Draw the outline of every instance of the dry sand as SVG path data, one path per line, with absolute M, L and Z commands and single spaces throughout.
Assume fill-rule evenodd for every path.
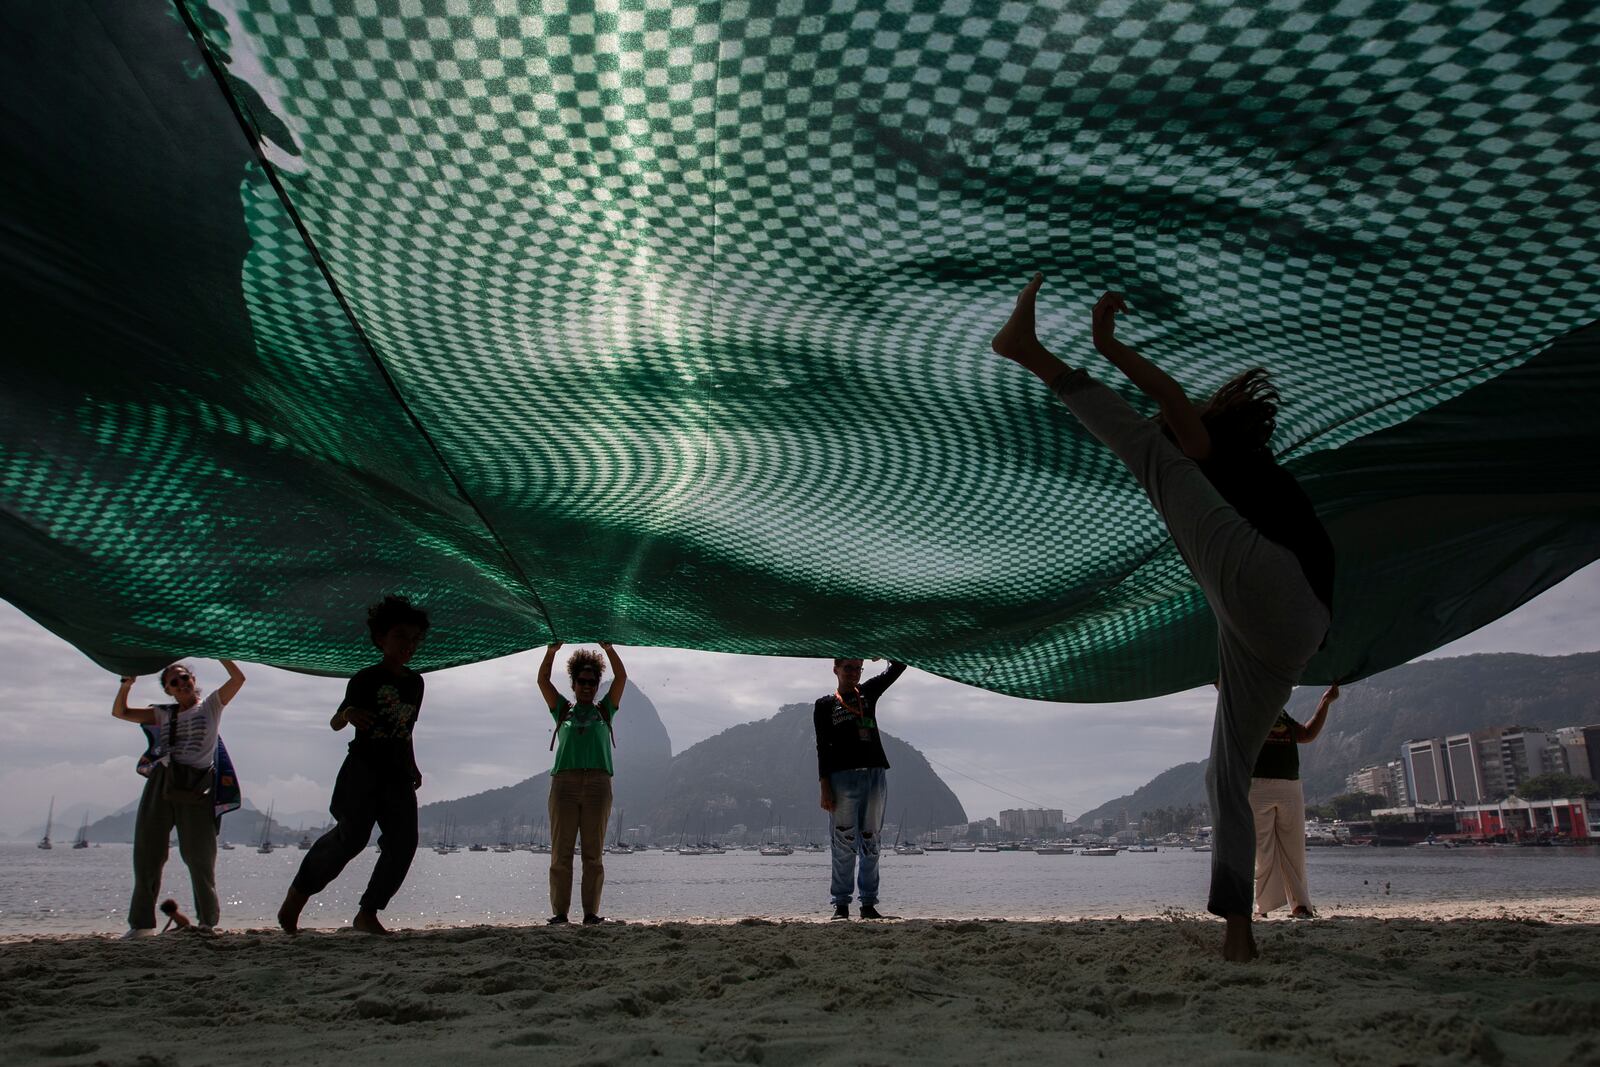
M 1261 960 L 1237 967 L 1219 962 L 1220 923 L 1200 916 L 1034 922 L 966 920 L 836 924 L 762 919 L 558 928 L 476 927 L 417 931 L 378 940 L 347 932 L 314 932 L 293 940 L 271 931 L 158 937 L 132 943 L 94 937 L 13 938 L 0 945 L 0 1063 L 136 1065 L 413 1064 L 704 1062 L 779 1064 L 1052 1063 L 1078 1059 L 1137 1064 L 1385 1064 L 1600 1065 L 1600 901 L 1599 897 L 1486 905 L 1331 908 L 1319 921 L 1258 923 Z

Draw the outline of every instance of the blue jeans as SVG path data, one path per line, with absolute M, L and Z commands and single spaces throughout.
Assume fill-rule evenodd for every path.
M 831 898 L 835 906 L 848 904 L 851 900 L 852 880 L 858 882 L 860 904 L 875 905 L 878 899 L 880 844 L 880 834 L 884 819 L 887 794 L 886 770 L 880 767 L 833 772 L 829 778 L 836 806 L 830 816 L 832 865 Z

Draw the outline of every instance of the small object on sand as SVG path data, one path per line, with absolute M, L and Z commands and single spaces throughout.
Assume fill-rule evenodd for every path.
M 180 930 L 189 929 L 192 924 L 190 919 L 181 912 L 175 899 L 168 898 L 159 905 L 159 910 L 168 917 L 168 922 L 163 928 L 163 933 L 174 927 Z

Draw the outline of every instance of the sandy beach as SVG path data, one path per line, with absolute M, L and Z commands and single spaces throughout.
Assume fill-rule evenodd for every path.
M 1329 907 L 1317 921 L 1259 923 L 1260 961 L 1232 967 L 1216 958 L 1221 924 L 1198 914 L 1052 921 L 925 920 L 845 924 L 764 918 L 557 928 L 484 926 L 404 932 L 383 940 L 331 930 L 289 938 L 266 930 L 121 941 L 100 937 L 12 938 L 0 945 L 0 1014 L 7 1037 L 0 1063 L 135 1065 L 250 1064 L 731 1062 L 768 1064 L 1033 1063 L 1085 1059 L 1124 1063 L 1526 1064 L 1548 1067 L 1600 1064 L 1600 896 L 1495 904 Z

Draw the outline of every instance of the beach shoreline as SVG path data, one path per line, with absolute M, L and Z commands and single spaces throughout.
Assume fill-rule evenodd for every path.
M 597 927 L 461 926 L 408 931 L 384 939 L 324 928 L 293 938 L 268 930 L 163 936 L 127 942 L 101 935 L 11 935 L 0 942 L 0 1015 L 10 1036 L 4 1062 L 19 1064 L 198 1064 L 226 1056 L 261 1064 L 498 1062 L 615 1063 L 636 1061 L 795 1064 L 1042 1062 L 1083 1056 L 1125 1063 L 1481 1063 L 1576 1067 L 1600 1060 L 1600 895 L 1435 904 L 1329 903 L 1315 921 L 1270 920 L 1257 925 L 1262 958 L 1244 966 L 1220 962 L 1221 921 L 1193 913 L 1038 921 L 964 918 L 842 923 L 769 917 L 611 924 Z

